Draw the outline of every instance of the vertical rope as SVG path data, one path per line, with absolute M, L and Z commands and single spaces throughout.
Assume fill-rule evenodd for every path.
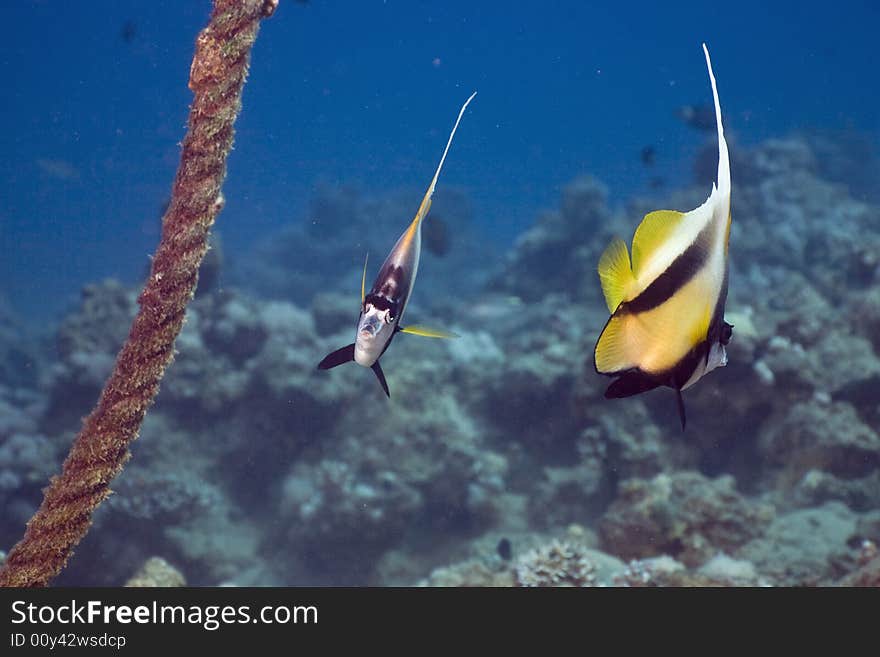
M 208 231 L 223 205 L 221 186 L 226 174 L 226 161 L 233 142 L 233 125 L 241 107 L 241 96 L 247 73 L 250 53 L 261 19 L 274 13 L 278 0 L 215 0 L 210 22 L 198 37 L 188 84 L 194 95 L 170 204 L 163 221 L 162 237 L 151 266 L 150 276 L 139 298 L 140 309 L 93 412 L 85 419 L 59 474 L 51 479 L 41 506 L 28 523 L 24 537 L 10 552 L 0 572 L 0 586 L 44 586 L 60 572 L 91 525 L 92 512 L 111 492 L 109 485 L 130 457 L 129 444 L 136 438 L 143 419 L 158 392 L 160 380 L 173 357 L 173 344 L 183 325 L 185 307 L 194 294 L 200 263 L 207 250 Z

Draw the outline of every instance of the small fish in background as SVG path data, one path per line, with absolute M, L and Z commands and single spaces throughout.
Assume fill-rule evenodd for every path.
M 654 165 L 656 157 L 656 150 L 652 145 L 647 145 L 643 147 L 640 153 L 640 158 L 643 165 L 647 167 L 651 167 Z
M 665 178 L 658 176 L 654 176 L 649 181 L 649 187 L 653 190 L 657 190 L 662 189 L 665 185 Z
M 442 217 L 436 216 L 432 216 L 432 220 L 424 225 L 423 234 L 425 248 L 431 253 L 438 257 L 443 257 L 450 252 L 452 245 L 452 237 L 447 223 Z
M 135 39 L 137 35 L 137 26 L 135 22 L 131 20 L 124 21 L 124 23 L 120 31 L 120 36 L 123 42 L 130 45 Z
M 384 262 L 369 292 L 365 291 L 367 261 L 365 261 L 361 289 L 361 308 L 355 342 L 328 354 L 318 365 L 318 369 L 330 369 L 351 361 L 372 369 L 386 395 L 390 397 L 389 389 L 379 360 L 389 346 L 395 335 L 399 332 L 435 338 L 449 338 L 457 336 L 444 330 L 412 325 L 404 328 L 400 323 L 412 292 L 418 269 L 421 247 L 422 225 L 430 209 L 437 181 L 456 131 L 466 109 L 475 96 L 475 91 L 466 101 L 461 108 L 433 178 L 416 214 L 410 225 L 400 237 Z
M 602 289 L 611 315 L 596 344 L 594 356 L 597 373 L 617 378 L 606 389 L 605 398 L 623 398 L 664 386 L 675 389 L 679 416 L 684 430 L 686 421 L 682 392 L 712 370 L 727 363 L 726 348 L 734 328 L 723 320 L 728 286 L 728 247 L 731 221 L 730 208 L 731 187 L 728 148 L 724 138 L 719 98 L 708 50 L 703 44 L 712 89 L 718 140 L 717 182 L 707 200 L 699 207 L 686 213 L 663 209 L 647 214 L 634 233 L 631 261 L 625 242 L 617 237 L 600 257 L 598 268 Z
M 685 124 L 696 130 L 703 132 L 711 132 L 715 130 L 715 110 L 713 106 L 709 104 L 700 104 L 698 105 L 684 105 L 678 108 L 675 113 L 677 117 Z

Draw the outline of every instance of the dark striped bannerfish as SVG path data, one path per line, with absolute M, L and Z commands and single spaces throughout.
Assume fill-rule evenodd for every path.
M 476 94 L 475 91 L 463 105 L 451 132 L 442 156 L 433 178 L 416 214 L 406 231 L 402 234 L 384 262 L 369 292 L 365 293 L 366 265 L 365 261 L 361 290 L 361 308 L 355 342 L 330 353 L 318 365 L 318 369 L 329 369 L 351 361 L 373 370 L 386 395 L 391 396 L 379 360 L 398 332 L 437 338 L 455 337 L 452 332 L 415 325 L 403 327 L 400 323 L 412 292 L 418 269 L 421 246 L 421 226 L 429 211 L 437 181 L 454 136 L 465 110 Z
M 595 367 L 598 373 L 617 378 L 606 389 L 605 398 L 629 397 L 664 385 L 675 389 L 679 415 L 684 429 L 686 418 L 681 391 L 691 386 L 710 371 L 727 363 L 726 347 L 734 328 L 723 320 L 728 284 L 728 247 L 731 217 L 730 210 L 731 187 L 728 149 L 724 136 L 717 87 L 707 47 L 703 44 L 713 94 L 719 151 L 717 182 L 707 200 L 700 207 L 685 213 L 668 210 L 652 212 L 646 215 L 634 234 L 631 260 L 625 243 L 618 238 L 611 243 L 600 258 L 598 270 L 605 299 L 611 315 L 595 347 Z

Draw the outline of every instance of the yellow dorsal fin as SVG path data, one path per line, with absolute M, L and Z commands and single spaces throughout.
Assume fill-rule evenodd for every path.
M 361 301 L 363 305 L 365 298 L 365 287 L 366 275 L 368 259 L 368 252 L 365 257 L 365 262 L 363 270 L 362 280 L 361 295 Z
M 626 299 L 635 282 L 626 244 L 619 238 L 615 238 L 606 249 L 599 260 L 598 269 L 602 288 L 609 311 L 613 314 L 622 301 Z
M 422 325 L 410 325 L 400 329 L 401 332 L 418 336 L 432 338 L 455 338 L 460 337 L 455 333 Z
M 461 108 L 459 114 L 448 139 L 447 143 L 437 169 L 415 217 L 412 225 L 417 226 L 424 218 L 430 209 L 432 198 L 440 172 L 442 168 L 456 131 L 464 113 L 467 107 L 478 92 L 474 92 L 465 102 Z
M 647 214 L 638 227 L 633 238 L 632 253 L 632 270 L 637 277 L 641 270 L 641 266 L 656 250 L 667 242 L 682 220 L 686 215 L 681 212 L 670 210 L 658 210 Z

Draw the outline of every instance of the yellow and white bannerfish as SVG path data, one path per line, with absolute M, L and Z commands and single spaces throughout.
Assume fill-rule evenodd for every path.
M 719 151 L 717 182 L 707 200 L 700 207 L 685 213 L 669 210 L 654 211 L 646 215 L 634 234 L 631 260 L 625 243 L 617 237 L 599 259 L 598 270 L 605 299 L 611 315 L 595 347 L 595 367 L 598 373 L 617 378 L 606 389 L 605 398 L 628 397 L 661 386 L 669 386 L 676 391 L 679 415 L 683 429 L 686 421 L 681 391 L 691 386 L 705 374 L 727 363 L 725 347 L 732 336 L 732 326 L 723 321 L 728 285 L 728 247 L 731 217 L 730 211 L 731 187 L 728 148 L 724 137 L 718 92 L 707 47 L 703 44 L 713 94 Z
M 379 359 L 387 349 L 395 335 L 400 332 L 436 338 L 456 337 L 453 333 L 443 330 L 413 325 L 404 328 L 400 323 L 412 292 L 418 269 L 421 246 L 421 226 L 429 211 L 437 181 L 457 128 L 468 105 L 475 96 L 475 91 L 461 108 L 434 176 L 415 216 L 408 228 L 400 237 L 384 262 L 369 292 L 365 292 L 366 266 L 365 261 L 361 291 L 361 308 L 355 342 L 328 354 L 318 365 L 318 369 L 329 369 L 351 361 L 373 370 L 386 395 L 391 396 Z

